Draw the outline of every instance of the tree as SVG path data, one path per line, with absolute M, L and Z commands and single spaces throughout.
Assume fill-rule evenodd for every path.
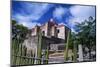
M 90 16 L 87 21 L 86 19 L 84 22 L 80 23 L 79 22 L 76 26 L 77 28 L 76 29 L 78 30 L 78 34 L 75 36 L 79 37 L 77 39 L 79 44 L 81 44 L 89 48 L 89 52 L 90 58 L 91 60 L 91 49 L 94 48 L 92 47 L 96 45 L 96 20 L 92 17 Z
M 26 36 L 29 31 L 28 28 L 22 25 L 20 25 L 14 20 L 12 20 L 12 39 L 20 39 L 21 41 L 25 39 Z

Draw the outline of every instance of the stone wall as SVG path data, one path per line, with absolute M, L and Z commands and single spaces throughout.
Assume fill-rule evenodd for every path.
M 59 43 L 61 44 L 50 44 L 50 49 L 51 51 L 55 51 L 64 50 L 65 48 L 65 44 L 63 43 Z

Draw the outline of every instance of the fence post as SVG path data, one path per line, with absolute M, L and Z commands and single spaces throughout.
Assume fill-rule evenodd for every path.
M 42 33 L 40 31 L 38 36 L 38 40 L 37 53 L 37 58 L 39 58 L 40 60 L 37 60 L 37 64 L 41 64 L 41 60 L 40 58 L 41 58 L 42 47 L 41 49 L 42 42 Z
M 65 45 L 66 47 L 64 53 L 64 58 L 66 62 L 68 59 L 68 50 L 69 40 L 71 32 L 70 29 L 68 32 L 67 41 L 64 42 L 66 42 Z
M 11 64 L 14 65 L 15 63 L 15 58 L 17 57 L 14 56 L 15 52 L 15 48 L 16 44 L 15 46 L 15 40 L 12 40 L 12 55 Z
M 48 59 L 47 61 L 48 57 L 49 47 L 47 45 L 46 54 L 46 64 L 48 64 Z
M 14 42 L 13 46 L 14 44 L 14 51 L 13 56 L 14 54 L 14 60 L 13 58 L 14 62 L 13 60 L 13 65 L 17 65 L 16 64 L 17 57 L 15 56 L 17 52 L 17 46 L 16 41 L 18 40 L 14 39 L 13 43 Z
M 20 43 L 19 52 L 20 52 L 19 56 L 23 56 L 22 55 L 22 43 Z M 19 64 L 20 66 L 21 64 L 22 58 L 20 57 Z
M 74 41 L 74 54 L 73 61 L 76 62 L 77 62 L 77 48 L 76 41 Z

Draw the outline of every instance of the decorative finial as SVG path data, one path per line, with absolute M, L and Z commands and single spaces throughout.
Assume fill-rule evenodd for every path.
M 53 22 L 53 18 L 51 18 L 50 21 Z

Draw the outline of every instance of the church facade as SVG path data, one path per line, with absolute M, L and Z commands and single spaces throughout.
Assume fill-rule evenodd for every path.
M 45 40 L 44 45 L 44 47 L 48 45 L 49 46 L 49 50 L 64 50 L 65 46 L 64 48 L 65 44 L 64 44 L 67 40 L 68 31 L 71 30 L 69 28 L 62 24 L 60 25 L 56 23 L 53 19 L 50 19 L 49 21 L 44 24 L 40 26 L 35 26 L 35 27 L 31 29 L 31 36 L 37 36 L 40 30 L 42 33 L 43 40 Z

